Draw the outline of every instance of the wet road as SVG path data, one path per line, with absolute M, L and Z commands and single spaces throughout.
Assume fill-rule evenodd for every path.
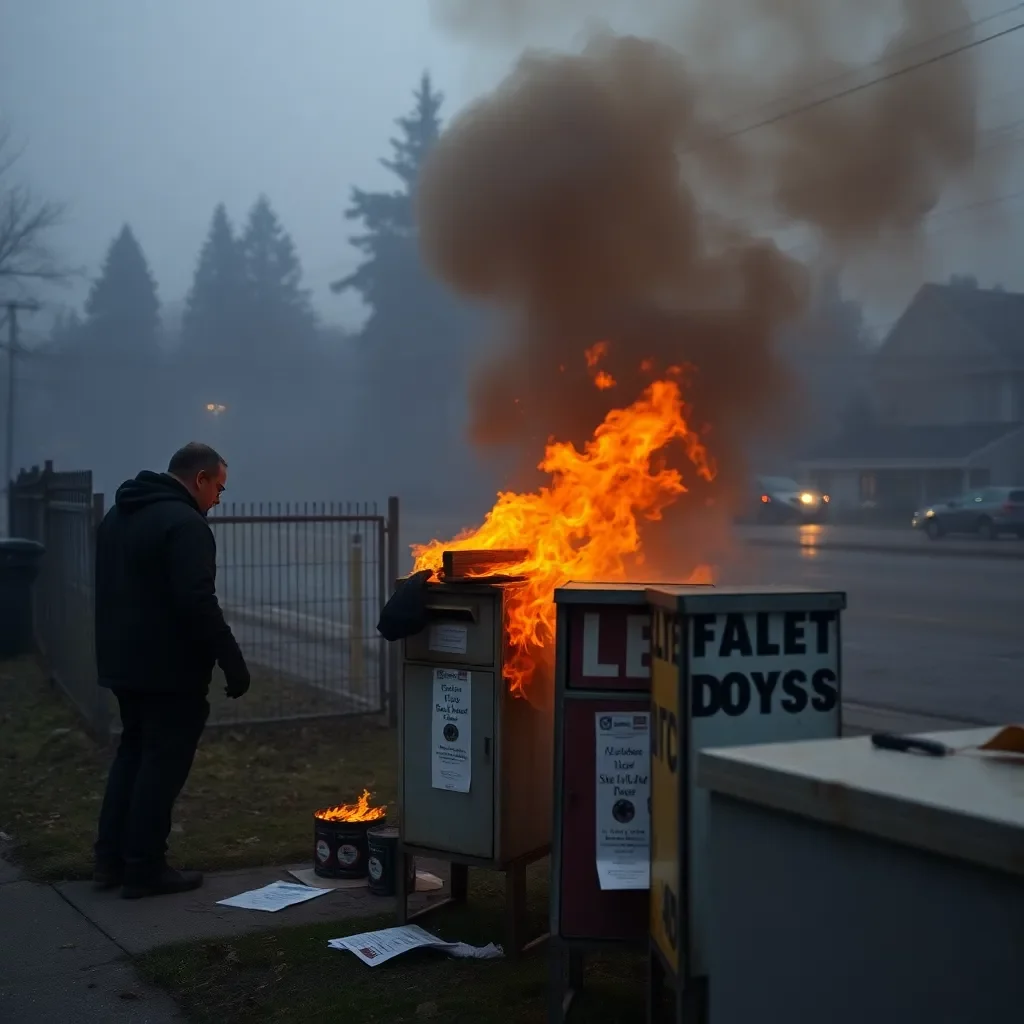
M 847 701 L 904 709 L 933 716 L 984 722 L 1024 721 L 1024 561 L 850 551 L 750 547 L 738 564 L 721 568 L 721 582 L 796 585 L 846 591 L 849 604 L 843 620 L 844 696 Z

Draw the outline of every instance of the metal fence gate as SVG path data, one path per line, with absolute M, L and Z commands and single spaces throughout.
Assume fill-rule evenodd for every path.
M 238 701 L 226 698 L 220 669 L 216 669 L 210 695 L 210 725 L 239 725 L 387 712 L 392 724 L 396 719 L 396 661 L 374 626 L 399 570 L 399 499 L 391 497 L 384 512 L 375 505 L 346 503 L 235 504 L 214 508 L 208 518 L 218 544 L 218 597 L 247 660 L 253 679 L 249 693 Z M 22 471 L 11 487 L 9 533 L 39 541 L 47 548 L 34 596 L 36 644 L 54 680 L 61 686 L 94 733 L 104 738 L 120 730 L 115 700 L 96 684 L 93 628 L 95 531 L 105 511 L 103 494 L 93 494 L 91 472 L 56 473 L 48 461 L 42 470 Z
M 391 499 L 384 514 L 375 505 L 346 503 L 235 504 L 214 508 L 209 517 L 218 546 L 218 595 L 228 619 L 250 666 L 254 682 L 248 695 L 237 701 L 224 700 L 219 676 L 215 677 L 211 721 L 268 719 L 278 721 L 321 716 L 395 712 L 388 645 L 375 630 L 377 618 L 397 572 L 398 499 Z

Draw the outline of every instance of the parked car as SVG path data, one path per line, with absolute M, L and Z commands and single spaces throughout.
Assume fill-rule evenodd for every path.
M 829 502 L 829 496 L 813 488 L 803 487 L 793 479 L 773 476 L 755 477 L 754 507 L 753 516 L 757 522 L 792 523 L 819 522 L 824 518 Z
M 994 539 L 1006 532 L 1024 538 L 1024 486 L 1011 487 L 987 487 L 967 492 L 957 497 L 939 501 L 916 511 L 911 523 L 914 528 L 923 530 L 934 541 L 949 534 L 973 534 L 985 539 Z

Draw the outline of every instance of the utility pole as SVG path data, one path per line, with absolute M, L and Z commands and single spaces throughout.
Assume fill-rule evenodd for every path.
M 18 329 L 17 315 L 19 311 L 33 312 L 38 309 L 37 303 L 8 300 L 5 304 L 7 314 L 8 342 L 6 346 L 8 355 L 8 381 L 6 415 L 5 450 L 5 490 L 7 501 L 7 522 L 10 523 L 12 496 L 12 483 L 14 472 L 14 445 L 16 394 L 16 361 L 19 354 Z

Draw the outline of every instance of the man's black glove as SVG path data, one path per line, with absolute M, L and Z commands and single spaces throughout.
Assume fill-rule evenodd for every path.
M 231 674 L 226 680 L 225 693 L 229 698 L 236 699 L 244 695 L 250 689 L 250 676 L 247 668 L 244 668 Z

